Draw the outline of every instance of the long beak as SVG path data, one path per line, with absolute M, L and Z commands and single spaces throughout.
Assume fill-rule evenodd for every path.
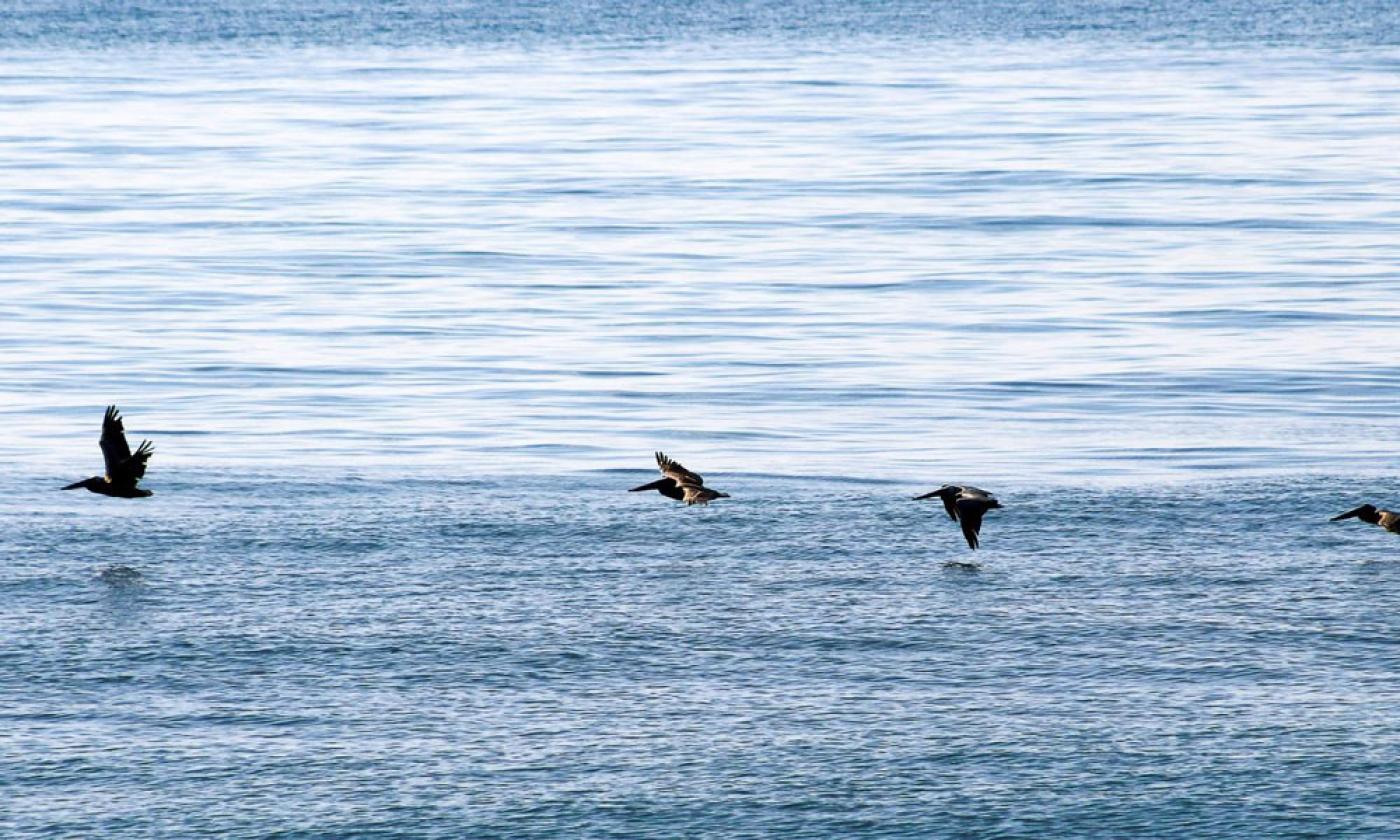
M 717 492 L 717 498 L 731 498 L 730 494 L 722 492 Z
M 1338 521 L 1358 516 L 1362 509 L 1363 508 L 1358 508 L 1331 518 L 1329 521 Z
M 913 497 L 912 496 L 913 500 L 921 500 L 936 497 L 938 496 L 940 491 L 933 491 L 928 493 L 921 495 Z
M 634 492 L 658 489 L 671 479 L 664 478 L 630 489 L 629 492 Z
M 62 490 L 66 490 L 79 489 L 85 485 L 86 480 L 82 480 L 84 481 L 79 481 L 61 488 Z

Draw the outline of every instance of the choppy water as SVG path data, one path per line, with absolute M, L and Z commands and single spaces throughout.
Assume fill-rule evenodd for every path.
M 1364 501 L 1400 505 L 1400 164 L 1398 9 L 1392 4 L 935 4 L 699 4 L 454 6 L 74 4 L 0 5 L 0 557 L 0 834 L 29 837 L 694 837 L 1393 836 L 1399 832 L 1400 543 L 1375 528 L 1325 519 Z M 156 440 L 148 500 L 128 503 L 54 489 L 100 470 L 97 430 L 105 403 L 122 405 L 132 435 Z M 979 573 L 942 567 L 968 554 L 951 522 L 907 497 L 949 479 L 997 490 L 1007 507 L 988 516 Z M 643 480 L 661 447 L 735 497 L 700 510 L 621 491 Z

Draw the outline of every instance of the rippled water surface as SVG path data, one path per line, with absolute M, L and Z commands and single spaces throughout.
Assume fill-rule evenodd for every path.
M 1400 46 L 1391 4 L 908 4 L 413 4 L 72 4 L 0 5 L 0 552 L 0 833 L 10 837 L 1066 837 L 1390 837 L 1400 834 L 1400 541 L 1378 528 L 1326 519 L 1363 502 L 1400 506 Z M 102 470 L 97 441 L 103 405 L 121 404 L 132 436 L 155 440 L 147 500 L 120 501 L 55 488 Z M 972 557 L 938 506 L 908 499 L 945 481 L 972 481 L 1000 494 L 973 571 L 943 565 Z M 734 497 L 690 510 L 627 488 L 650 480 L 655 449 L 665 449 Z

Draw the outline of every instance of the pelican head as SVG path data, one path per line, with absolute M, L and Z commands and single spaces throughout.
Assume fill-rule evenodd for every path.
M 1364 522 L 1371 524 L 1379 523 L 1379 510 L 1373 505 L 1367 503 L 1352 510 L 1334 517 L 1329 521 L 1338 521 L 1350 518 L 1357 518 Z
M 950 499 L 955 498 L 962 488 L 956 485 L 944 485 L 938 489 L 912 498 L 915 500 L 922 500 L 931 498 Z

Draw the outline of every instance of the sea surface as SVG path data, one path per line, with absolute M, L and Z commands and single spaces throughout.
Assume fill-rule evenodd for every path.
M 1335 515 L 1365 502 L 1400 507 L 1400 4 L 1384 2 L 823 1 L 467 2 L 0 0 L 0 838 L 1396 838 L 1400 824 L 1400 537 Z M 101 470 L 101 412 L 115 402 L 133 441 L 155 441 L 143 501 L 57 490 Z M 910 499 L 945 482 L 972 482 L 999 495 L 974 556 L 938 504 Z M 733 496 L 695 509 L 629 488 L 653 479 L 660 449 Z

